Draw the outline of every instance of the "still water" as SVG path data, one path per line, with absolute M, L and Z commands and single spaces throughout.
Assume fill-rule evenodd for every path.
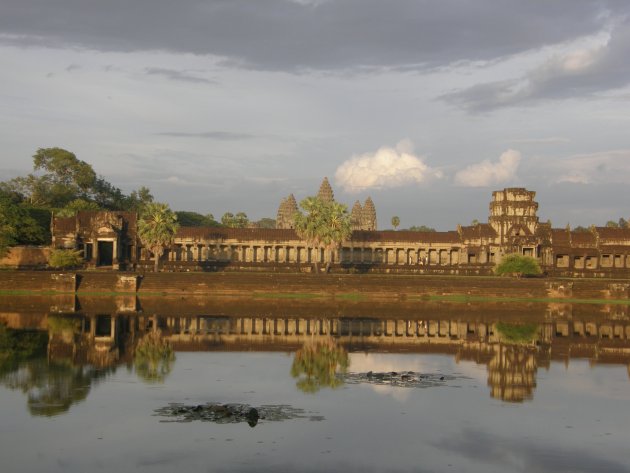
M 0 451 L 3 471 L 227 471 L 330 471 L 615 472 L 630 471 L 628 431 L 630 424 L 630 323 L 626 307 L 529 305 L 525 306 L 443 304 L 319 304 L 315 302 L 135 301 L 122 312 L 120 301 L 60 301 L 3 301 L 12 310 L 0 313 L 2 350 L 0 369 Z M 104 308 L 114 305 L 119 308 L 105 314 Z

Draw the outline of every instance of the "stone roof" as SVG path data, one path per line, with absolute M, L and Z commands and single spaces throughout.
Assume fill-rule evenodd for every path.
M 420 243 L 449 243 L 456 244 L 461 243 L 460 235 L 455 231 L 441 232 L 420 232 L 414 231 L 402 230 L 400 231 L 355 231 L 352 235 L 351 240 L 355 242 L 397 242 Z
M 596 227 L 595 230 L 601 240 L 606 240 L 621 241 L 630 241 L 630 228 L 599 227 Z
M 76 230 L 76 218 L 73 216 L 69 217 L 54 217 L 54 232 L 57 234 L 63 234 L 74 233 Z
M 488 224 L 481 223 L 473 226 L 461 226 L 460 229 L 461 238 L 465 240 L 471 240 L 481 238 L 495 238 L 497 235 L 494 229 Z
M 238 228 L 194 227 L 180 227 L 175 236 L 176 239 L 181 239 L 197 241 L 207 240 L 228 240 L 251 241 L 279 241 L 300 240 L 293 229 L 273 229 L 251 228 Z

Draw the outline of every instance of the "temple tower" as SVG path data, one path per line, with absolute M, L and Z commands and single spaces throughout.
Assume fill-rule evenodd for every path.
M 363 230 L 362 225 L 363 209 L 360 202 L 357 200 L 354 204 L 350 215 L 350 219 L 351 229 L 354 231 Z
M 281 229 L 294 229 L 294 216 L 297 211 L 298 213 L 298 208 L 296 200 L 293 194 L 290 194 L 289 196 L 281 201 L 278 211 L 276 221 L 276 228 Z
M 492 196 L 492 200 L 489 207 L 490 211 L 488 222 L 497 234 L 501 245 L 510 244 L 514 245 L 523 240 L 527 240 L 534 236 L 539 223 L 539 219 L 537 215 L 538 203 L 534 201 L 535 196 L 535 192 L 526 190 L 525 188 L 507 188 L 500 191 L 493 192 Z
M 367 231 L 377 231 L 377 223 L 376 212 L 374 204 L 371 198 L 372 197 L 368 197 L 365 202 L 363 206 L 361 222 L 361 229 Z
M 334 194 L 331 186 L 326 176 L 321 183 L 317 197 L 324 201 L 329 202 L 334 201 Z

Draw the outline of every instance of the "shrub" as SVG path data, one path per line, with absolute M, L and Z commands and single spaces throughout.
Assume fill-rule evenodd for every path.
M 511 275 L 519 277 L 524 276 L 531 276 L 538 275 L 542 272 L 537 260 L 532 257 L 515 253 L 513 254 L 509 254 L 504 256 L 499 264 L 495 268 L 495 273 L 498 275 Z
M 55 268 L 70 268 L 80 266 L 83 264 L 83 257 L 82 252 L 76 250 L 72 250 L 56 249 L 52 250 L 49 258 L 49 266 Z

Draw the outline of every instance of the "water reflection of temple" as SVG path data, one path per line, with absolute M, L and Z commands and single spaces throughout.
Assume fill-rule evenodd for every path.
M 467 360 L 486 365 L 491 396 L 505 401 L 520 402 L 533 397 L 538 368 L 549 368 L 551 361 L 561 361 L 568 365 L 572 359 L 585 358 L 592 364 L 619 364 L 627 366 L 630 374 L 630 323 L 624 306 L 620 311 L 613 306 L 599 309 L 606 311 L 607 316 L 586 316 L 567 305 L 550 307 L 531 320 L 535 330 L 529 338 L 512 343 L 507 342 L 498 329 L 497 316 L 489 319 L 471 315 L 467 309 L 460 318 L 437 316 L 410 312 L 407 317 L 339 316 L 332 317 L 261 315 L 250 316 L 220 315 L 148 315 L 137 312 L 136 302 L 125 304 L 112 302 L 112 314 L 81 312 L 81 307 L 74 307 L 74 313 L 40 315 L 0 314 L 0 321 L 16 328 L 36 328 L 49 330 L 48 356 L 50 360 L 69 359 L 74 363 L 102 367 L 131 362 L 133 344 L 148 333 L 159 330 L 163 339 L 177 351 L 295 351 L 308 342 L 333 339 L 348 351 L 369 351 L 393 353 L 439 353 L 453 355 L 458 362 Z M 524 322 L 517 318 L 511 323 L 518 326 Z

